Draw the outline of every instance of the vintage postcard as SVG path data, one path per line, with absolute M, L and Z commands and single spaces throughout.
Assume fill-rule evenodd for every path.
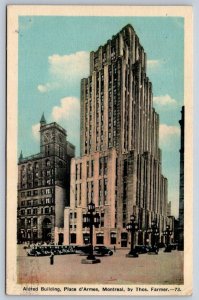
M 188 6 L 150 6 L 146 7 L 128 6 L 22 6 L 13 5 L 7 7 L 7 217 L 6 293 L 10 295 L 162 295 L 190 295 L 192 291 L 192 56 L 192 8 Z

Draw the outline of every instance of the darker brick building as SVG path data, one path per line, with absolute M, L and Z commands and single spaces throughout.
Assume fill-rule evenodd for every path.
M 75 147 L 67 141 L 67 135 L 65 130 L 55 122 L 53 123 L 47 124 L 43 114 L 40 123 L 40 153 L 26 157 L 23 157 L 22 152 L 19 158 L 18 165 L 18 187 L 17 238 L 19 243 L 27 241 L 32 242 L 52 242 L 61 243 L 63 240 L 62 228 L 64 227 L 64 207 L 69 205 L 70 197 L 70 163 L 71 159 L 75 154 Z

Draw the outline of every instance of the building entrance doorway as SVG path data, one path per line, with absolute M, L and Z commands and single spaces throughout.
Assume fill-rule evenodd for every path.
M 90 234 L 86 233 L 84 233 L 83 236 L 83 241 L 85 245 L 90 244 Z
M 42 238 L 43 242 L 50 242 L 51 240 L 52 231 L 51 233 L 52 225 L 52 224 L 50 220 L 51 219 L 45 218 L 42 223 Z
M 58 238 L 58 245 L 62 245 L 64 240 L 64 236 L 63 233 L 59 233 Z
M 128 235 L 126 232 L 122 232 L 124 233 L 121 233 L 121 247 L 127 247 L 127 243 Z

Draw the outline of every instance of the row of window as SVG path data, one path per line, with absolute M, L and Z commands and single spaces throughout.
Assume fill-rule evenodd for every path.
M 21 202 L 21 206 L 32 206 L 41 205 L 50 204 L 54 204 L 54 199 L 52 198 L 42 198 L 44 199 L 39 199 L 23 200 Z
M 22 165 L 21 168 L 22 171 L 28 170 L 31 171 L 34 169 L 38 169 L 39 167 L 39 163 L 37 162 L 32 163 L 34 164 L 29 163 L 28 165 Z M 47 166 L 50 166 L 51 164 L 51 162 L 48 158 L 45 162 L 46 167 Z
M 37 221 L 38 219 L 34 217 L 35 218 L 21 218 L 20 223 L 21 227 L 25 227 L 26 225 L 30 225 L 37 226 Z
M 96 236 L 96 244 L 104 244 L 104 235 L 101 233 L 97 233 Z M 116 233 L 112 232 L 111 234 L 110 232 L 110 244 L 114 245 L 115 243 L 116 245 Z M 84 244 L 89 244 L 90 242 L 90 235 L 86 233 L 83 233 L 83 240 Z M 77 241 L 76 237 L 76 233 L 71 233 L 70 236 L 70 243 L 74 243 L 74 245 Z
M 33 188 L 41 186 L 49 186 L 54 184 L 54 178 L 50 178 L 46 180 L 41 180 L 35 179 L 34 181 L 28 182 L 23 182 L 21 183 L 21 187 L 22 189 L 29 188 Z
M 51 188 L 45 188 L 47 189 L 33 190 L 28 191 L 24 192 L 21 192 L 21 198 L 33 196 L 42 195 L 46 195 L 51 194 L 53 193 L 53 189 Z
M 22 216 L 27 215 L 45 214 L 50 214 L 54 213 L 54 207 L 47 207 L 43 208 L 35 208 L 21 209 L 20 212 Z
M 35 179 L 36 178 L 50 176 L 54 174 L 54 169 L 48 169 L 46 170 L 41 171 L 37 171 L 34 173 L 29 173 L 26 175 L 22 170 L 21 175 L 21 179 L 22 181 Z
M 108 186 L 108 179 L 106 178 L 104 178 L 99 180 L 99 187 L 98 192 L 99 190 L 98 201 L 99 201 L 98 204 L 100 206 L 106 204 L 107 204 Z M 79 206 L 81 205 L 82 193 L 82 185 L 81 183 L 75 185 L 75 207 Z M 92 200 L 94 197 L 94 185 L 93 181 L 89 181 L 91 182 L 87 182 L 86 192 L 87 196 L 87 200 L 88 202 Z

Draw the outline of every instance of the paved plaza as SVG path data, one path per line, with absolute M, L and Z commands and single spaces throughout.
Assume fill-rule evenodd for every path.
M 55 283 L 81 284 L 85 283 L 100 284 L 183 284 L 183 258 L 184 252 L 173 251 L 170 253 L 164 253 L 161 249 L 158 255 L 141 254 L 138 258 L 129 258 L 125 257 L 128 250 L 119 249 L 112 256 L 100 257 L 101 263 L 92 265 L 81 264 L 82 256 L 76 254 L 60 255 L 54 256 L 54 265 L 50 265 L 50 260 L 49 256 L 39 257 L 28 257 L 25 250 L 20 245 L 19 248 L 17 261 L 18 271 L 18 283 Z

